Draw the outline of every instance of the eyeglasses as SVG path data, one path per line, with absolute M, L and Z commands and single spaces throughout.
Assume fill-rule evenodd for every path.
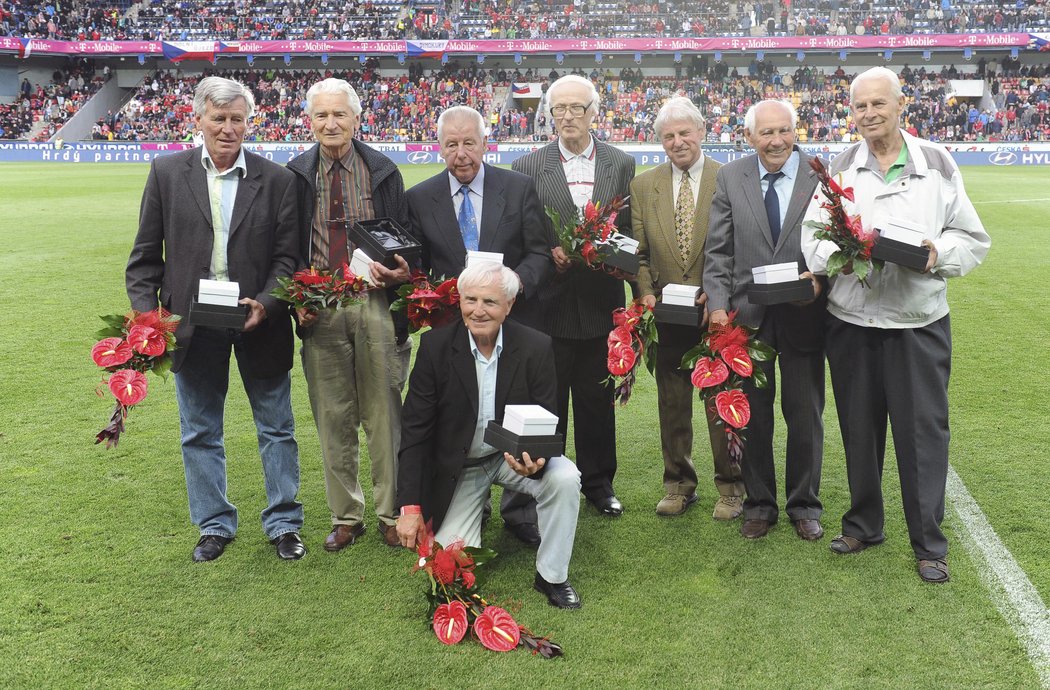
M 590 107 L 591 103 L 584 105 L 578 104 L 566 105 L 560 104 L 552 107 L 551 110 L 552 115 L 556 117 L 561 117 L 565 116 L 567 112 L 570 113 L 575 117 L 582 117 Z

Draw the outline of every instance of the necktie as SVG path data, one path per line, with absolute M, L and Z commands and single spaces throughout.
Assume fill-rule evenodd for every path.
M 349 256 L 344 205 L 344 195 L 341 172 L 342 165 L 337 161 L 333 166 L 329 196 L 329 209 L 328 218 L 329 240 L 328 267 L 332 272 L 340 268 L 349 261 Z
M 458 221 L 463 239 L 465 248 L 469 251 L 477 251 L 479 238 L 477 224 L 474 209 L 469 196 L 469 186 L 463 185 L 460 191 L 463 198 L 458 217 Z
M 691 242 L 695 209 L 695 203 L 692 192 L 689 171 L 684 171 L 678 194 L 674 217 L 676 236 L 682 258 L 687 260 Z
M 768 187 L 764 199 L 772 240 L 774 247 L 777 245 L 781 231 L 780 208 L 778 195 L 775 189 L 775 184 L 778 179 L 784 175 L 781 171 L 774 173 L 767 173 L 764 177 L 768 182 Z

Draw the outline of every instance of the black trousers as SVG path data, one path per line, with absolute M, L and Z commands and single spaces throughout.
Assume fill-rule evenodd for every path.
M 845 452 L 851 507 L 842 520 L 842 533 L 865 542 L 883 542 L 884 511 L 881 483 L 885 454 L 887 418 L 891 426 L 901 487 L 903 507 L 913 550 L 918 559 L 945 558 L 948 543 L 942 531 L 948 463 L 949 430 L 947 393 L 951 366 L 951 339 L 949 315 L 925 327 L 906 329 L 883 329 L 854 326 L 829 315 L 826 348 Z

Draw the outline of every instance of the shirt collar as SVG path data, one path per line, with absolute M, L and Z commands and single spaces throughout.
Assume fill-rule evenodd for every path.
M 346 153 L 342 157 L 338 159 L 344 169 L 351 170 L 355 155 L 355 150 L 352 141 Z M 320 164 L 326 175 L 330 175 L 334 164 L 336 160 L 327 156 L 322 148 L 320 151 Z
M 471 332 L 467 328 L 467 332 L 471 351 L 476 360 L 486 361 L 490 362 L 494 359 L 498 359 L 503 349 L 503 331 L 502 324 L 497 335 L 496 341 L 493 353 L 495 356 L 486 360 L 479 350 Z
M 797 174 L 800 162 L 799 151 L 795 147 L 791 154 L 780 170 L 787 179 L 793 181 Z M 758 158 L 759 179 L 761 179 L 769 172 L 762 163 L 760 158 Z
M 691 180 L 699 180 L 703 167 L 705 163 L 705 156 L 701 150 L 701 153 L 697 160 L 688 170 Z M 684 175 L 683 171 L 672 164 L 673 171 L 676 179 L 680 178 Z
M 590 136 L 588 145 L 582 153 L 576 154 L 570 151 L 565 147 L 560 139 L 558 141 L 558 145 L 560 152 L 562 161 L 567 162 L 577 157 L 588 159 L 593 159 L 595 150 L 594 139 Z
M 483 163 L 473 180 L 466 186 L 478 196 L 483 198 L 485 166 Z M 460 192 L 460 190 L 463 185 L 450 171 L 448 177 L 450 184 L 450 193 L 453 197 Z
M 206 172 L 219 175 L 226 175 L 232 171 L 237 170 L 240 177 L 245 177 L 247 173 L 245 153 L 243 147 L 240 148 L 238 156 L 233 166 L 225 171 L 219 173 L 208 151 L 206 146 L 201 146 L 201 162 Z

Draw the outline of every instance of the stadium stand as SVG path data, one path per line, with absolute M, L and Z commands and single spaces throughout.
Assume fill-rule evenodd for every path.
M 21 82 L 18 96 L 12 103 L 0 104 L 0 139 L 29 139 L 35 141 L 47 141 L 105 82 L 107 74 L 96 72 L 94 63 L 87 59 L 70 60 L 68 67 L 54 70 L 47 84 L 32 84 L 25 77 Z

